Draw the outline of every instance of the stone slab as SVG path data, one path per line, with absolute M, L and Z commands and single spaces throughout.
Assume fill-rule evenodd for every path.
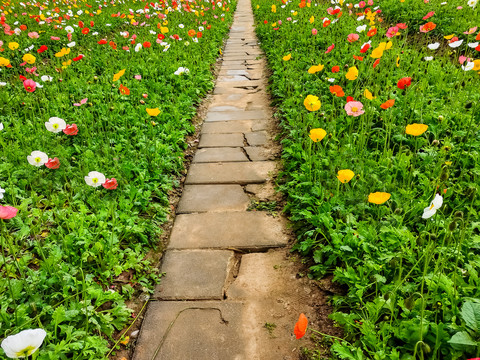
M 217 112 L 230 111 L 244 111 L 245 109 L 236 106 L 228 105 L 220 105 L 222 106 L 217 106 L 209 107 L 209 111 Z
M 257 162 L 261 162 L 270 160 L 274 159 L 274 157 L 266 148 L 260 147 L 244 147 L 249 159 L 254 162 L 257 161 Z
M 215 87 L 213 94 L 215 95 L 226 94 L 224 95 L 237 94 L 253 94 L 257 93 L 261 91 L 262 90 L 257 87 L 259 86 L 247 87 L 228 87 L 222 86 L 224 87 Z
M 225 282 L 228 274 L 232 267 L 234 255 L 233 251 L 219 250 L 168 250 L 165 255 L 161 269 L 161 272 L 166 274 L 161 280 L 160 284 L 156 286 L 155 290 L 154 297 L 158 299 L 169 300 L 218 300 L 223 299 Z
M 177 210 L 177 214 L 200 212 L 212 212 L 235 211 L 246 211 L 250 202 L 249 198 L 240 185 L 231 184 L 233 185 L 185 185 L 182 196 L 179 202 Z
M 267 137 L 267 133 L 264 131 L 255 131 L 257 132 L 253 132 L 245 134 L 245 139 L 246 137 L 247 143 L 251 146 L 261 146 L 266 144 L 268 139 Z
M 248 159 L 240 147 L 234 148 L 224 147 L 222 148 L 206 148 L 198 149 L 195 154 L 193 161 L 193 163 L 206 163 L 229 162 L 247 162 Z
M 250 183 L 262 183 L 269 179 L 276 166 L 275 162 L 263 161 L 259 161 L 257 162 L 246 162 L 224 163 L 196 163 L 192 164 L 186 178 L 185 184 L 239 184 L 244 185 Z
M 199 301 L 192 302 L 186 301 L 156 301 L 150 303 L 144 320 L 139 338 L 136 345 L 133 360 L 225 360 L 229 359 L 242 360 L 251 360 L 245 352 L 246 347 L 242 322 L 242 303 L 238 302 Z
M 253 120 L 246 120 L 240 121 L 224 121 L 212 122 L 204 123 L 201 130 L 202 134 L 205 133 L 242 133 L 251 132 L 253 127 L 257 121 Z
M 228 133 L 223 134 L 211 133 L 202 133 L 199 144 L 199 148 L 214 147 L 242 147 L 244 144 L 244 138 L 243 134 L 236 133 L 232 133 L 228 134 Z
M 217 77 L 217 83 L 220 82 L 226 82 L 243 81 L 247 81 L 251 80 L 247 77 L 243 75 L 225 76 L 220 75 L 220 76 Z
M 261 110 L 252 110 L 250 111 L 209 111 L 206 116 L 205 122 L 220 121 L 241 120 L 254 120 L 259 119 L 259 120 L 268 118 L 265 112 Z
M 284 233 L 282 220 L 268 215 L 264 212 L 227 212 L 220 213 L 181 214 L 176 217 L 172 231 L 168 248 L 173 249 L 210 248 L 253 250 L 261 250 L 271 248 L 287 246 L 288 240 L 288 236 Z

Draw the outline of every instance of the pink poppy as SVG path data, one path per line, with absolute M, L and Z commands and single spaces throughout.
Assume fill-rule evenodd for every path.
M 318 33 L 317 29 L 313 28 L 312 31 L 312 35 L 317 35 L 317 31 Z
M 72 125 L 67 124 L 65 129 L 63 129 L 63 132 L 67 135 L 73 136 L 78 134 L 78 129 L 76 124 L 70 124 Z
M 53 159 L 49 158 L 47 162 L 45 164 L 46 167 L 50 169 L 58 169 L 60 165 L 59 159 L 56 157 Z
M 0 219 L 10 219 L 16 216 L 18 211 L 19 210 L 14 207 L 8 206 L 1 206 L 0 204 Z
M 27 92 L 34 92 L 36 88 L 36 82 L 30 79 L 27 79 L 23 81 L 23 83 L 24 87 Z
M 142 76 L 140 75 L 136 75 L 133 77 L 137 80 L 141 80 L 142 78 Z
M 51 40 L 56 40 L 56 41 L 60 40 L 60 37 L 51 36 Z
M 28 35 L 29 38 L 35 39 L 39 38 L 39 34 L 36 32 L 29 32 Z
M 347 40 L 351 43 L 352 43 L 358 40 L 359 39 L 359 35 L 355 33 L 352 33 L 347 36 Z
M 386 35 L 389 38 L 393 38 L 398 32 L 399 28 L 396 26 L 392 27 L 391 27 L 387 30 Z
M 78 107 L 79 106 L 83 105 L 84 104 L 88 101 L 88 98 L 83 98 L 85 99 L 80 100 L 80 103 L 74 103 L 73 105 Z
M 475 33 L 478 27 L 476 26 L 472 28 L 471 28 L 467 31 L 464 32 L 464 34 L 468 34 L 467 35 Z
M 329 46 L 325 52 L 325 54 L 329 53 L 330 52 L 334 49 L 335 45 L 336 44 L 331 44 L 333 45 Z
M 407 27 L 408 27 L 406 23 L 397 23 L 396 26 L 400 29 L 407 29 Z
M 105 182 L 101 185 L 106 189 L 111 190 L 115 190 L 117 188 L 118 184 L 116 179 L 114 178 L 109 179 L 107 178 Z
M 350 101 L 345 105 L 345 109 L 347 113 L 347 115 L 356 117 L 361 115 L 364 114 L 363 105 L 361 102 L 357 101 Z
M 425 20 L 433 16 L 435 13 L 434 11 L 430 11 L 427 15 L 423 17 L 423 20 Z
M 366 6 L 366 2 L 362 0 L 363 1 L 360 1 L 358 5 L 359 5 L 359 8 L 364 8 Z

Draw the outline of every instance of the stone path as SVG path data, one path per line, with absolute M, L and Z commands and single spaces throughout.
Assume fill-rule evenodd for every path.
M 268 131 L 273 122 L 267 96 L 265 92 L 266 78 L 264 71 L 265 64 L 254 31 L 250 0 L 239 0 L 234 22 L 224 52 L 223 61 L 210 106 L 203 125 L 198 149 L 188 173 L 167 250 L 163 259 L 161 272 L 166 273 L 150 302 L 135 350 L 133 360 L 240 360 L 299 359 L 299 344 L 293 334 L 293 327 L 300 312 L 316 311 L 309 304 L 322 305 L 324 301 L 306 284 L 295 279 L 299 267 L 287 259 L 289 236 L 283 218 L 260 211 L 247 211 L 253 194 L 257 199 L 271 196 L 273 188 L 271 181 L 277 166 L 271 150 L 273 143 Z

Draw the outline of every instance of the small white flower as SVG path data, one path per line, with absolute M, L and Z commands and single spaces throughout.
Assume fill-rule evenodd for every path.
M 189 74 L 189 70 L 188 68 L 180 67 L 173 73 L 176 75 L 178 75 Z
M 196 37 L 192 39 L 193 42 L 198 43 L 198 37 L 197 39 Z
M 357 21 L 363 21 L 365 18 L 365 16 L 361 16 L 357 18 Z
M 4 128 L 4 126 L 2 122 L 0 122 L 0 130 L 1 132 Z
M 141 43 L 137 43 L 137 45 L 135 47 L 135 52 L 139 52 L 142 48 L 142 44 Z
M 74 33 L 74 30 L 72 26 L 68 26 L 64 28 L 66 29 L 65 30 L 66 32 L 72 34 L 70 33 Z
M 37 82 L 36 83 L 36 87 L 39 88 L 43 88 L 43 85 Z
M 473 8 L 475 8 L 477 4 L 478 0 L 469 0 L 467 4 L 469 4 L 467 5 Z
M 105 175 L 101 173 L 96 171 L 92 171 L 87 174 L 89 175 L 84 177 L 86 184 L 93 187 L 98 187 L 102 185 L 106 180 Z
M 151 30 L 150 31 L 149 30 L 150 34 L 154 35 L 157 33 L 155 31 Z
M 449 43 L 449 46 L 452 48 L 456 48 L 460 46 L 463 42 L 463 38 L 462 40 L 454 41 L 456 42 Z
M 42 77 L 41 75 L 41 80 L 44 82 L 51 82 L 53 79 L 53 77 L 47 75 L 43 75 Z
M 204 31 L 204 27 L 203 26 L 199 26 L 198 29 L 201 33 L 202 32 Z
M 47 333 L 42 329 L 30 329 L 28 330 L 24 330 L 17 334 L 9 336 L 2 341 L 1 346 L 5 353 L 7 357 L 14 358 L 24 357 L 29 356 L 36 352 L 42 344 Z
M 47 162 L 48 162 L 48 156 L 44 152 L 38 151 L 32 151 L 31 155 L 27 156 L 27 159 L 28 161 L 31 165 L 39 167 L 43 165 Z
M 82 10 L 78 10 L 77 12 L 77 16 L 78 14 L 79 16 L 83 14 L 83 11 Z
M 73 41 L 69 43 L 68 42 L 67 47 L 71 48 L 75 46 L 77 44 L 75 43 L 77 42 Z
M 3 199 L 5 191 L 5 190 L 0 187 L 0 199 Z
M 425 62 L 426 61 L 430 61 L 433 60 L 433 56 L 427 56 L 429 57 L 424 57 Z
M 366 30 L 367 25 L 361 25 L 363 26 L 358 26 L 356 29 L 357 32 L 362 32 Z
M 435 42 L 437 43 L 433 43 L 426 46 L 431 50 L 435 50 L 439 48 L 440 44 L 441 43 Z
M 182 29 L 184 28 L 184 24 L 179 24 L 178 27 Z
M 429 218 L 435 214 L 438 209 L 442 206 L 443 202 L 443 198 L 440 194 L 436 194 L 429 207 L 425 208 L 423 213 L 422 218 L 425 219 Z
M 48 122 L 45 122 L 45 126 L 47 130 L 54 133 L 58 133 L 65 129 L 66 127 L 66 123 L 63 119 L 56 117 L 51 117 Z
M 332 83 L 336 81 L 336 79 L 334 78 L 327 78 L 327 82 L 328 81 Z

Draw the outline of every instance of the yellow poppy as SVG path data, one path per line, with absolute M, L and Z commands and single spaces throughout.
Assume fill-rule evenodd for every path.
M 312 25 L 314 21 L 314 16 L 310 16 L 312 17 L 309 19 L 309 21 Z
M 416 124 L 411 124 L 406 126 L 406 133 L 413 136 L 418 136 L 422 134 L 428 129 L 428 125 L 415 123 Z
M 9 42 L 8 46 L 11 51 L 12 49 L 12 51 L 17 49 L 19 48 L 19 44 L 16 42 Z
M 321 64 L 312 66 L 308 69 L 308 73 L 312 74 L 316 74 L 315 73 L 323 70 L 324 69 L 324 65 Z
M 148 114 L 149 115 L 153 117 L 159 116 L 158 115 L 162 112 L 157 108 L 151 108 L 153 109 L 147 108 L 146 110 Z
M 473 61 L 474 65 L 474 68 L 472 70 L 476 71 L 480 70 L 480 59 L 475 60 Z
M 318 128 L 310 130 L 309 137 L 310 137 L 312 141 L 317 142 L 321 141 L 326 135 L 326 131 L 323 129 L 321 128 Z
M 29 64 L 34 64 L 36 60 L 36 57 L 28 53 L 29 54 L 25 54 L 22 58 L 23 61 Z
M 358 78 L 358 69 L 354 66 L 349 68 L 347 74 L 345 76 L 347 79 L 352 81 Z
M 315 111 L 321 108 L 321 103 L 318 97 L 317 96 L 309 95 L 304 99 L 304 104 L 307 110 L 311 111 Z
M 391 194 L 384 192 L 377 192 L 373 193 L 370 193 L 368 198 L 368 202 L 380 205 L 384 203 L 391 198 Z
M 1 57 L 0 58 L 0 66 L 8 66 L 10 65 L 10 61 L 8 59 Z
M 271 12 L 276 13 L 276 5 L 272 5 L 271 8 Z
M 372 93 L 367 89 L 366 88 L 363 95 L 369 100 L 372 100 L 376 98 L 377 97 L 374 97 Z
M 449 35 L 443 37 L 447 40 L 453 39 L 452 38 L 456 35 L 453 34 Z
M 161 33 L 164 34 L 169 32 L 169 31 L 168 27 L 162 26 L 160 29 Z
M 287 55 L 282 58 L 284 61 L 289 61 L 291 58 L 291 53 Z
M 348 183 L 354 176 L 355 175 L 353 171 L 348 169 L 343 169 L 345 170 L 339 170 L 337 174 L 337 177 L 340 182 L 344 183 Z
M 113 78 L 113 82 L 114 82 L 120 79 L 124 74 L 126 69 L 123 69 L 118 72 L 119 73 L 114 74 Z
M 70 48 L 66 49 L 68 48 L 62 48 L 60 51 L 55 54 L 55 57 L 59 58 L 69 54 L 71 50 Z

